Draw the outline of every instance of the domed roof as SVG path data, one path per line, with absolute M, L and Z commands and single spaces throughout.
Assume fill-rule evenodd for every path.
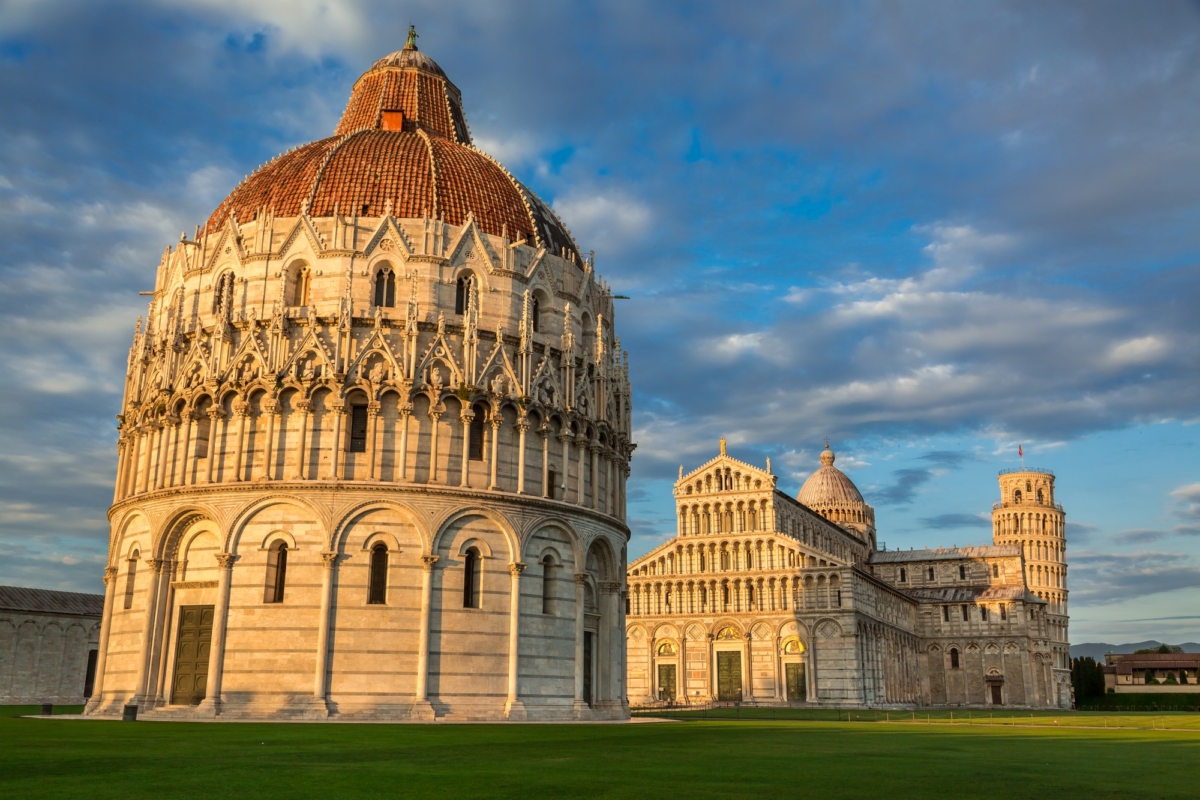
M 297 217 L 304 211 L 317 218 L 335 214 L 382 217 L 390 209 L 394 217 L 442 217 L 451 225 L 462 225 L 470 212 L 483 232 L 516 240 L 526 238 L 555 254 L 582 260 L 569 232 L 550 208 L 491 157 L 473 148 L 458 90 L 432 59 L 417 51 L 412 31 L 405 48 L 380 59 L 357 80 L 334 136 L 295 148 L 259 168 L 238 185 L 212 214 L 205 228 L 214 232 L 233 214 L 245 221 L 266 210 L 280 217 Z
M 863 498 L 852 481 L 841 471 L 833 466 L 835 455 L 827 444 L 821 455 L 822 466 L 807 478 L 796 498 L 806 506 L 815 509 L 832 505 L 863 504 Z

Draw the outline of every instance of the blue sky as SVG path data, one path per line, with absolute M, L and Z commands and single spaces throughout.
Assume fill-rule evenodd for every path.
M 401 46 L 408 24 L 461 90 L 475 141 L 550 201 L 624 301 L 616 323 L 632 361 L 637 443 L 629 500 L 636 555 L 671 535 L 673 475 L 711 458 L 722 434 L 740 459 L 772 462 L 785 490 L 795 493 L 828 436 L 844 468 L 876 507 L 881 539 L 893 547 L 985 542 L 998 469 L 1014 466 L 1019 442 L 1029 464 L 1053 469 L 1068 513 L 1072 640 L 1200 639 L 1200 313 L 1200 11 L 1191 3 L 566 3 L 168 0 L 104 3 L 0 0 L 0 583 L 99 591 L 115 457 L 114 422 L 129 339 L 162 249 L 204 219 L 241 177 L 280 152 L 331 133 L 354 80 L 374 59 Z

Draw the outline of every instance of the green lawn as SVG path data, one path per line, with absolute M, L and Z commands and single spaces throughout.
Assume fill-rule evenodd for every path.
M 1061 797 L 1066 793 L 1091 797 L 1194 797 L 1200 782 L 1200 733 L 1125 729 L 1071 729 L 1048 727 L 800 721 L 695 720 L 658 724 L 605 725 L 412 725 L 173 723 L 19 719 L 19 713 L 36 713 L 36 707 L 0 707 L 0 798 L 141 797 L 308 797 L 335 798 L 409 796 L 576 797 L 790 797 L 794 796 L 1008 798 Z

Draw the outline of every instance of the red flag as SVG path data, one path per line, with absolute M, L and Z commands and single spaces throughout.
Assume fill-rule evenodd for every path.
M 1018 451 L 1019 457 L 1023 457 L 1023 451 L 1022 446 L 1020 443 L 1018 447 Z

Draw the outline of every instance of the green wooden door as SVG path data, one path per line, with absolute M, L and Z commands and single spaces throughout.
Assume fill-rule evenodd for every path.
M 805 665 L 801 663 L 787 663 L 785 669 L 787 698 L 788 702 L 802 702 L 806 701 Z
M 175 668 L 171 703 L 176 704 L 199 704 L 205 697 L 208 672 L 211 639 L 214 616 L 214 606 L 181 606 L 180 611 Z
M 738 701 L 742 700 L 741 654 L 737 651 L 718 651 L 717 656 L 718 690 L 718 701 Z
M 677 696 L 677 668 L 675 664 L 658 664 L 658 689 L 659 699 L 665 701 L 674 701 Z

